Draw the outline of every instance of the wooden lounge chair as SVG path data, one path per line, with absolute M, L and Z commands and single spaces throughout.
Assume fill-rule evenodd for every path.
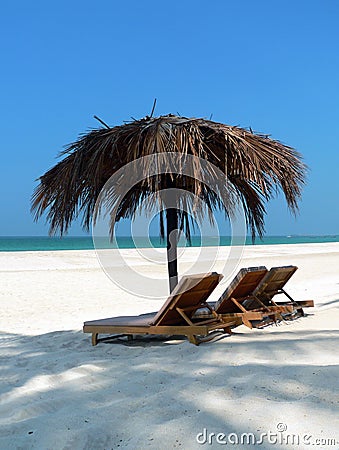
M 210 333 L 216 330 L 231 333 L 231 328 L 235 323 L 235 319 L 222 320 L 209 306 L 206 301 L 223 276 L 214 272 L 206 274 L 184 276 L 180 281 L 160 310 L 156 313 L 145 314 L 138 316 L 115 317 L 106 319 L 90 321 L 84 323 L 83 330 L 86 333 L 92 333 L 92 345 L 98 344 L 98 334 L 121 334 L 126 335 L 130 338 L 138 334 L 175 335 L 183 335 L 187 336 L 190 342 L 197 345 L 203 340 L 199 337 L 209 337 Z M 207 307 L 211 314 L 211 318 L 195 319 L 192 317 L 198 309 L 203 307 Z
M 226 321 L 233 319 L 237 320 L 237 326 L 242 323 L 250 328 L 263 326 L 265 324 L 275 322 L 282 319 L 281 313 L 290 313 L 293 308 L 289 305 L 278 305 L 270 303 L 263 303 L 260 298 L 255 296 L 254 292 L 268 273 L 268 269 L 264 266 L 255 267 L 242 268 L 229 285 L 216 303 L 210 303 L 211 308 Z M 206 318 L 211 317 L 210 311 L 205 308 L 198 310 L 193 317 L 200 318 L 204 317 Z
M 253 296 L 261 301 L 265 306 L 272 306 L 277 308 L 282 307 L 288 307 L 289 311 L 282 311 L 282 315 L 284 319 L 304 315 L 303 307 L 314 307 L 314 300 L 295 301 L 284 289 L 285 286 L 288 281 L 294 274 L 298 268 L 298 267 L 291 265 L 289 266 L 273 267 L 267 273 L 253 292 Z M 288 301 L 274 301 L 273 298 L 278 294 L 283 294 L 287 297 Z

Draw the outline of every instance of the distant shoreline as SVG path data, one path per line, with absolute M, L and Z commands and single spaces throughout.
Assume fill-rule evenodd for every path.
M 0 237 L 0 252 L 46 251 L 83 250 L 95 250 L 91 236 L 67 237 L 61 238 L 57 237 L 33 236 L 34 237 L 20 236 L 13 236 L 9 237 Z M 282 245 L 299 244 L 339 242 L 339 235 L 303 235 L 292 236 L 267 236 L 262 239 L 256 239 L 254 246 L 265 245 Z M 142 237 L 135 237 L 134 240 L 130 237 L 119 236 L 117 240 L 118 247 L 110 244 L 107 238 L 100 239 L 96 241 L 96 248 L 118 248 L 123 249 L 148 248 L 152 247 L 161 248 L 165 248 L 165 243 L 160 241 L 159 237 L 152 237 L 149 239 Z M 230 246 L 232 242 L 230 236 L 221 236 L 219 242 L 219 238 L 211 237 L 206 237 L 202 240 L 198 237 L 193 236 L 192 239 L 192 247 L 203 247 Z M 246 238 L 246 246 L 253 244 L 250 236 Z M 235 240 L 232 245 L 238 245 L 243 243 Z M 180 246 L 185 247 L 185 241 L 182 241 Z

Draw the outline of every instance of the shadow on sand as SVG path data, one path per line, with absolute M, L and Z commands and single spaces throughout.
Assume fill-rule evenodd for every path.
M 145 337 L 134 341 L 115 340 L 92 348 L 88 335 L 72 331 L 63 331 L 34 336 L 3 334 L 1 353 L 2 377 L 0 448 L 115 449 L 119 447 L 135 449 L 152 448 L 204 448 L 195 439 L 204 428 L 210 432 L 239 433 L 251 432 L 259 436 L 260 432 L 276 431 L 277 423 L 282 422 L 308 432 L 314 431 L 314 423 L 332 423 L 336 413 L 334 397 L 338 391 L 338 367 L 334 365 L 339 332 L 334 330 L 308 331 L 279 330 L 244 332 L 239 328 L 230 339 L 225 336 L 197 347 L 180 338 Z M 272 444 L 264 444 L 259 448 L 271 450 Z M 215 444 L 206 448 L 220 448 Z

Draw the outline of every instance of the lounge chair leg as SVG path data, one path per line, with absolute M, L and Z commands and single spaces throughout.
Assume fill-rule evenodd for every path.
M 231 335 L 233 333 L 231 327 L 226 327 L 224 328 L 223 329 L 224 333 L 227 333 Z
M 199 345 L 200 343 L 195 335 L 189 335 L 187 336 L 188 338 L 189 342 L 195 345 Z
M 248 318 L 242 317 L 242 320 L 243 324 L 251 329 L 253 328 L 253 327 L 252 323 L 247 319 Z
M 277 324 L 277 317 L 274 313 L 273 315 L 268 315 L 268 316 L 271 320 L 273 322 L 276 324 Z
M 98 341 L 98 333 L 92 333 L 92 345 L 95 346 L 97 345 Z

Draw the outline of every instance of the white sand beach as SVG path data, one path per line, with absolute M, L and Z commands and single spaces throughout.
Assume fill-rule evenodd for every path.
M 82 334 L 83 321 L 120 315 L 132 315 L 158 310 L 164 299 L 137 297 L 115 285 L 102 270 L 94 251 L 76 251 L 0 253 L 0 328 L 1 334 L 0 449 L 9 449 L 173 449 L 222 448 L 215 438 L 218 433 L 231 434 L 228 446 L 244 433 L 253 433 L 259 441 L 261 433 L 277 433 L 278 444 L 264 438 L 263 449 L 339 448 L 338 393 L 339 243 L 325 244 L 306 244 L 246 247 L 239 267 L 258 266 L 298 265 L 299 269 L 285 288 L 296 300 L 315 299 L 315 308 L 305 309 L 306 317 L 260 330 L 251 330 L 243 326 L 236 328 L 232 336 L 225 336 L 196 347 L 184 339 L 144 338 L 128 342 L 122 339 L 91 346 L 90 334 Z M 157 276 L 157 269 L 133 250 L 124 250 L 125 260 L 149 276 Z M 197 256 L 198 249 L 191 248 L 184 254 L 181 269 Z M 215 271 L 222 263 L 224 249 L 218 256 Z M 215 291 L 214 300 L 223 288 L 224 284 Z M 232 448 L 250 448 L 236 443 Z M 148 281 L 150 294 L 153 285 Z

